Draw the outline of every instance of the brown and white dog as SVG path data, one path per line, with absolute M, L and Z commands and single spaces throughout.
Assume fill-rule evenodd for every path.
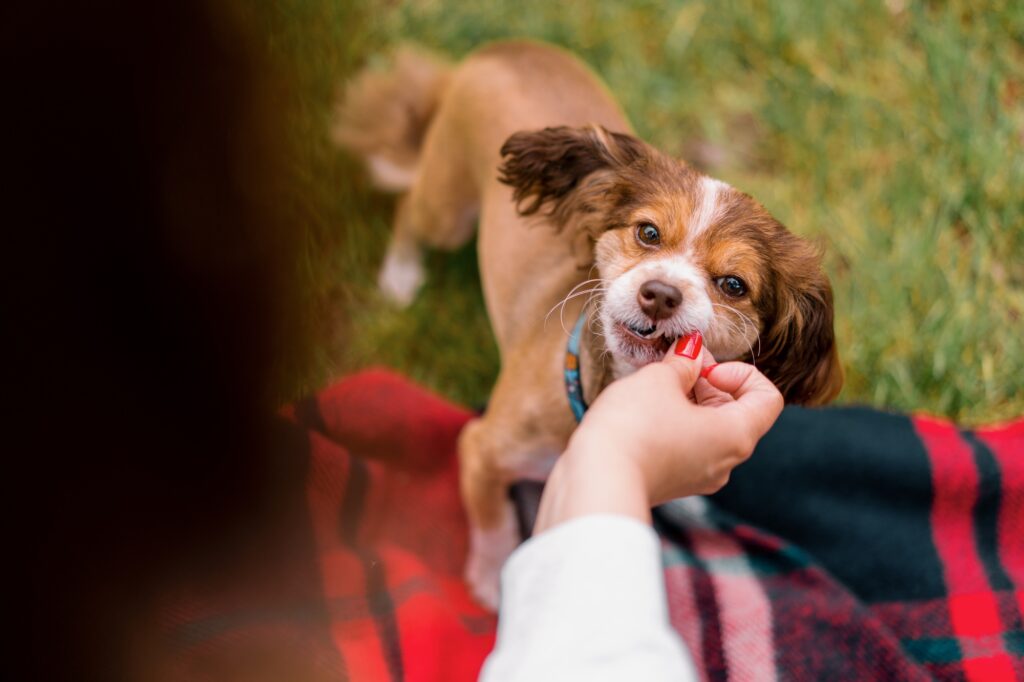
M 579 350 L 583 394 L 590 400 L 609 382 L 661 357 L 677 337 L 697 329 L 716 359 L 753 361 L 778 387 L 789 402 L 816 404 L 832 399 L 843 382 L 833 337 L 832 293 L 815 248 L 790 232 L 748 195 L 654 149 L 630 134 L 630 124 L 603 84 L 572 55 L 549 45 L 521 41 L 490 44 L 452 68 L 433 57 L 406 51 L 399 54 L 392 72 L 363 74 L 347 88 L 334 129 L 335 139 L 363 156 L 379 186 L 400 191 L 392 238 L 379 280 L 382 290 L 399 303 L 410 302 L 422 281 L 421 246 L 452 249 L 466 243 L 479 220 L 478 256 L 488 312 L 503 364 L 485 414 L 465 427 L 459 442 L 462 493 L 471 524 L 471 548 L 465 575 L 479 602 L 497 605 L 499 568 L 519 541 L 507 492 L 511 482 L 524 477 L 544 479 L 576 425 L 562 380 L 567 343 L 566 324 L 586 315 Z

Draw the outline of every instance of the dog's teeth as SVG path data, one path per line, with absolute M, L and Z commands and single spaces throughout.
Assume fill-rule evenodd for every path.
M 636 325 L 630 323 L 628 325 L 629 329 L 639 336 L 643 337 L 647 337 L 654 333 L 657 329 L 657 327 L 653 326 L 646 328 L 642 328 Z

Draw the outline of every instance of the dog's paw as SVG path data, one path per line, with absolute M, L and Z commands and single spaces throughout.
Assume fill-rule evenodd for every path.
M 498 610 L 500 599 L 500 576 L 501 564 L 496 564 L 471 555 L 467 564 L 465 572 L 465 578 L 472 596 L 481 606 L 493 612 Z
M 388 251 L 379 274 L 378 281 L 379 288 L 384 295 L 393 302 L 402 307 L 406 307 L 412 302 L 423 283 L 425 278 L 425 273 L 419 250 L 414 246 L 392 244 Z
M 471 527 L 470 536 L 470 551 L 465 570 L 465 579 L 472 595 L 479 604 L 492 611 L 497 611 L 500 597 L 500 576 L 502 567 L 507 559 L 519 544 L 520 539 L 514 516 L 509 509 L 505 515 L 507 521 L 495 529 L 485 530 Z

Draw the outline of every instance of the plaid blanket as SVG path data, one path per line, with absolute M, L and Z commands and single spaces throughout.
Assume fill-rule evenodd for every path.
M 810 410 L 788 407 L 749 463 L 736 470 L 729 485 L 717 496 L 673 502 L 657 509 L 655 525 L 661 537 L 671 619 L 692 653 L 705 680 L 874 679 L 1024 680 L 1024 422 L 967 432 L 943 421 L 853 408 Z M 466 523 L 460 507 L 454 449 L 458 431 L 472 415 L 386 371 L 369 371 L 344 380 L 285 412 L 298 436 L 290 456 L 308 459 L 308 523 L 295 533 L 312 535 L 309 550 L 290 559 L 295 571 L 272 579 L 241 576 L 231 590 L 183 592 L 164 613 L 165 631 L 176 653 L 175 676 L 216 680 L 228 660 L 301 661 L 310 680 L 473 680 L 494 641 L 496 619 L 471 602 L 460 576 L 466 552 Z M 516 491 L 523 522 L 529 525 L 539 490 L 521 485 Z

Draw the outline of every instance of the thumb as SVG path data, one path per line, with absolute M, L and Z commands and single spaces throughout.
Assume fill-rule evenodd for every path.
M 678 375 L 682 390 L 688 395 L 692 390 L 696 382 L 702 367 L 702 358 L 703 338 L 698 330 L 677 339 L 675 343 L 665 355 L 663 362 L 669 365 Z

